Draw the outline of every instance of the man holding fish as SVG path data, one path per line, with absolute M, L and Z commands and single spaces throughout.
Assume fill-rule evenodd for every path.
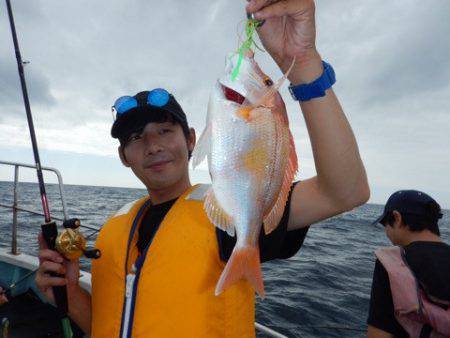
M 119 154 L 124 165 L 130 167 L 147 188 L 149 196 L 123 207 L 103 226 L 96 243 L 103 256 L 92 264 L 92 297 L 78 286 L 78 262 L 63 261 L 58 253 L 48 250 L 41 240 L 41 266 L 36 278 L 37 286 L 52 300 L 51 286 L 68 285 L 70 317 L 85 331 L 96 337 L 182 337 L 254 337 L 254 291 L 264 298 L 264 289 L 260 271 L 260 261 L 290 257 L 298 251 L 310 225 L 353 208 L 366 202 L 369 196 L 367 179 L 352 130 L 331 87 L 335 81 L 333 68 L 321 59 L 315 44 L 315 3 L 308 0 L 287 0 L 283 1 L 251 0 L 246 8 L 264 46 L 286 76 L 274 83 L 258 67 L 249 48 L 230 55 L 224 72 L 213 89 L 208 109 L 207 125 L 197 144 L 195 131 L 188 127 L 186 115 L 173 96 L 161 88 L 119 98 L 114 105 L 116 117 L 111 134 L 120 141 Z M 285 105 L 277 90 L 286 78 L 291 82 L 291 92 L 300 105 L 310 136 L 318 176 L 291 185 L 298 167 L 293 138 L 289 130 Z M 191 154 L 195 166 L 207 156 L 212 185 L 190 185 L 188 166 Z M 65 274 L 65 279 L 48 276 L 50 271 Z

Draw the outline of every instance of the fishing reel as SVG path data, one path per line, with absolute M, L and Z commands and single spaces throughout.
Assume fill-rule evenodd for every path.
M 67 259 L 71 260 L 75 260 L 83 255 L 88 258 L 95 259 L 100 258 L 101 254 L 100 250 L 93 248 L 88 249 L 86 246 L 86 239 L 78 230 L 81 224 L 79 219 L 67 219 L 63 223 L 65 230 L 59 234 L 57 228 L 55 221 L 50 221 L 42 225 L 41 226 L 43 236 L 49 249 L 56 250 Z M 63 286 L 56 286 L 52 287 L 55 298 L 55 303 L 62 314 L 67 315 L 68 311 L 67 289 L 65 285 Z M 64 277 L 61 275 L 50 271 L 50 275 L 56 277 Z M 70 335 L 66 337 L 71 337 Z
M 63 227 L 66 229 L 58 234 L 56 228 L 55 222 L 51 222 L 43 225 L 42 228 L 44 237 L 49 245 L 55 249 L 68 260 L 75 260 L 84 255 L 86 258 L 93 259 L 98 259 L 101 255 L 101 250 L 94 248 L 88 248 L 86 238 L 78 231 L 81 224 L 79 219 L 74 218 L 63 221 Z

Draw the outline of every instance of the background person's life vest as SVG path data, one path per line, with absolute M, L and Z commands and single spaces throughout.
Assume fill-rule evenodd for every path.
M 377 249 L 375 254 L 388 273 L 394 308 L 394 312 L 396 319 L 409 335 L 411 337 L 450 337 L 450 308 L 445 309 L 431 302 L 429 297 L 419 285 L 419 283 L 413 272 L 406 261 L 404 249 L 399 247 L 390 247 Z M 439 301 L 438 304 L 445 304 L 449 301 Z

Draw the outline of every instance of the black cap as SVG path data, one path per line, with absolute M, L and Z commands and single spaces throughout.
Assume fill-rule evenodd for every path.
M 373 223 L 374 224 L 383 223 L 388 213 L 395 210 L 401 213 L 416 215 L 434 221 L 442 217 L 442 214 L 439 212 L 440 208 L 438 203 L 431 197 L 424 192 L 413 190 L 402 190 L 394 193 L 390 196 L 385 206 L 383 214 L 378 217 Z M 432 205 L 438 206 L 433 208 Z
M 138 106 L 118 116 L 114 122 L 111 131 L 111 137 L 116 138 L 123 139 L 138 129 L 143 127 L 150 122 L 158 121 L 158 114 L 165 114 L 169 113 L 174 119 L 175 122 L 178 122 L 185 131 L 189 130 L 186 115 L 181 107 L 172 94 L 169 94 L 169 100 L 166 105 L 159 107 L 147 104 L 148 91 L 143 91 L 134 96 L 138 102 Z

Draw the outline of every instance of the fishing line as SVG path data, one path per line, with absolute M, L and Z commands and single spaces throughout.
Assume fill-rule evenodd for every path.
M 34 274 L 40 269 L 38 268 L 28 273 L 18 280 L 12 283 L 7 287 L 3 289 L 0 293 L 1 294 L 5 294 L 9 295 L 10 292 L 19 284 L 26 280 Z
M 236 50 L 239 50 L 239 48 L 241 45 L 242 44 L 244 31 L 246 31 L 247 19 L 243 19 L 245 20 L 241 20 L 237 25 L 236 32 L 238 39 Z M 256 48 L 260 51 L 262 52 L 266 52 L 263 47 L 259 46 L 259 44 L 253 38 L 253 43 Z M 261 25 L 258 20 L 256 20 L 258 25 L 261 26 Z
M 85 237 L 86 239 L 86 240 L 97 234 L 100 230 L 101 229 L 96 229 L 94 230 L 93 231 L 93 232 Z
M 239 22 L 236 27 L 236 32 L 238 39 L 237 43 L 236 50 L 238 50 L 243 40 L 244 26 L 246 23 L 246 21 L 248 20 L 244 19 L 240 21 Z M 242 28 L 241 26 L 242 24 Z M 245 24 L 244 23 L 245 21 Z

